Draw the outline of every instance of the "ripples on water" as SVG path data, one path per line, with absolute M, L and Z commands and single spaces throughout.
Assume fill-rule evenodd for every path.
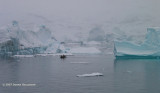
M 154 59 L 133 59 L 135 60 L 130 59 L 116 60 L 114 59 L 113 55 L 78 55 L 76 56 L 69 56 L 63 60 L 56 56 L 52 56 L 27 58 L 16 58 L 0 59 L 0 93 L 159 93 L 160 91 L 160 60 Z M 3 87 L 2 84 L 5 83 L 33 83 L 37 86 L 27 87 L 17 86 Z M 103 73 L 104 76 L 92 77 L 75 77 L 78 75 L 90 73 L 94 73 L 95 72 Z

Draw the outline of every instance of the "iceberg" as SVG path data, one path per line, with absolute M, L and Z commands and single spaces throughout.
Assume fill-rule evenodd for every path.
M 96 73 L 87 74 L 77 75 L 77 77 L 92 77 L 99 76 L 103 76 L 103 74 L 102 73 L 94 72 Z
M 69 49 L 67 49 L 59 42 L 58 42 L 52 34 L 52 32 L 44 25 L 39 26 L 37 29 L 29 30 L 23 28 L 19 26 L 18 22 L 17 21 L 13 21 L 11 26 L 10 26 L 3 28 L 0 29 L 0 56 L 5 56 L 22 55 L 28 55 L 43 54 L 60 53 L 68 53 L 69 51 Z
M 114 54 L 116 58 L 159 58 L 160 56 L 160 28 L 156 27 L 150 27 L 152 28 L 147 28 L 147 33 L 145 39 L 145 41 L 141 44 L 135 44 L 131 42 L 123 41 L 119 42 L 121 41 L 114 41 Z

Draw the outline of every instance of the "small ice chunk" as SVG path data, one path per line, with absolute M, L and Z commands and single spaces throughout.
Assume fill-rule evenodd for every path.
M 47 56 L 47 54 L 36 54 L 36 56 Z
M 77 77 L 90 77 L 99 76 L 103 76 L 103 74 L 102 73 L 94 72 L 96 73 L 87 74 L 77 75 Z
M 127 70 L 127 73 L 132 73 L 132 71 Z
M 34 57 L 34 55 L 15 55 L 12 57 Z

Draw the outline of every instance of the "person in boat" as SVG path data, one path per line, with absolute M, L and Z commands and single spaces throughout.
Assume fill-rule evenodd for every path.
M 64 54 L 59 57 L 62 59 L 66 58 L 66 54 L 65 56 Z

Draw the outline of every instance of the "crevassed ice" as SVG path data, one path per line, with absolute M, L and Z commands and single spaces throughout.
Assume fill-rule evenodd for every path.
M 21 55 L 29 55 L 43 53 L 64 53 L 68 52 L 62 44 L 56 40 L 49 29 L 44 25 L 43 25 L 39 27 L 38 26 L 38 30 L 27 30 L 19 26 L 18 22 L 17 21 L 13 21 L 11 26 L 3 28 L 0 29 L 0 56 L 4 56 Z
M 156 57 L 160 56 L 160 28 L 156 27 L 151 27 L 153 28 L 147 28 L 147 32 L 144 43 L 143 43 L 139 45 L 129 42 L 125 41 L 120 42 L 118 41 L 114 41 L 114 55 L 117 57 Z

